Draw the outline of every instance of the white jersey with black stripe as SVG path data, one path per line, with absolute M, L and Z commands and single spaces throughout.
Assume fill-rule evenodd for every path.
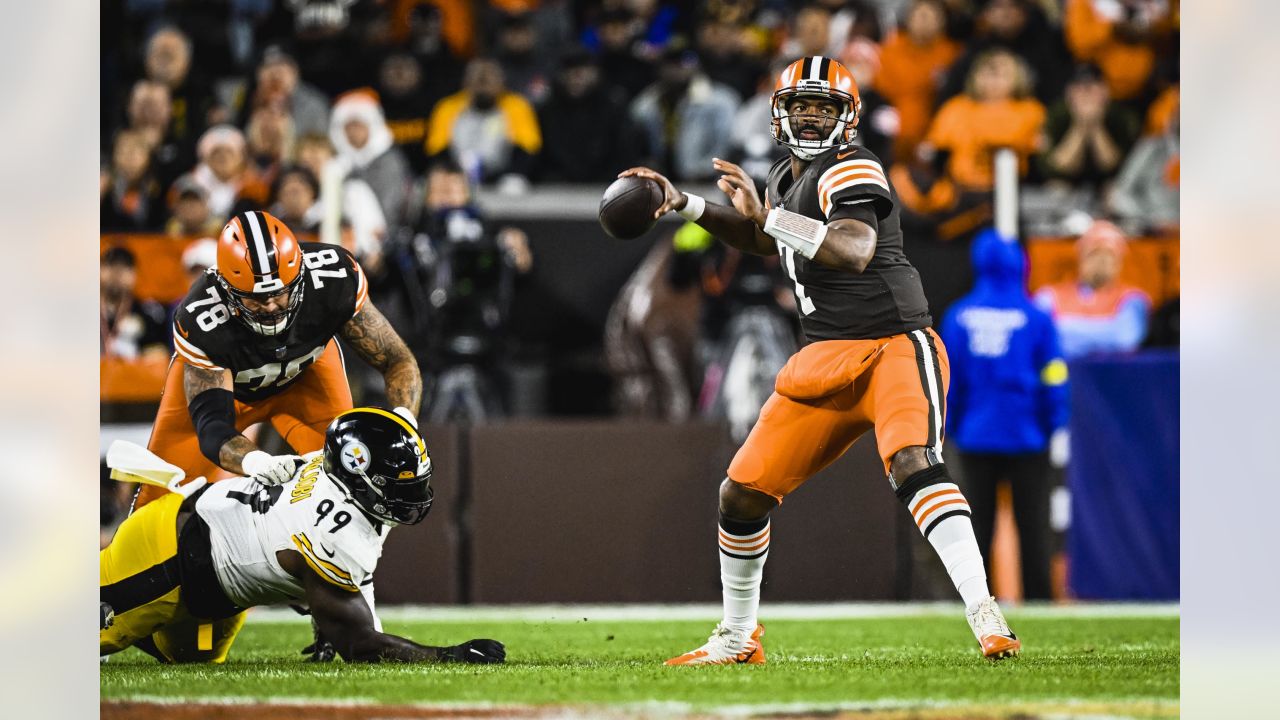
M 348 592 L 363 592 L 368 600 L 372 600 L 372 578 L 388 528 L 371 520 L 350 501 L 341 488 L 322 470 L 323 454 L 318 451 L 304 456 L 306 462 L 288 483 L 268 487 L 250 478 L 232 478 L 212 484 L 197 500 L 196 511 L 208 525 L 214 565 L 222 588 L 231 601 L 242 607 L 302 600 L 303 584 L 280 566 L 276 553 L 281 550 L 294 550 L 302 554 L 310 569 L 326 581 Z

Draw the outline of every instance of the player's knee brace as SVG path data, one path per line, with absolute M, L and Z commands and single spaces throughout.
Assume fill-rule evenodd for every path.
M 971 517 L 970 507 L 958 486 L 951 480 L 945 464 L 936 464 L 919 471 L 910 476 L 895 489 L 896 496 L 904 503 L 923 535 L 927 538 L 938 524 L 949 518 L 957 516 Z

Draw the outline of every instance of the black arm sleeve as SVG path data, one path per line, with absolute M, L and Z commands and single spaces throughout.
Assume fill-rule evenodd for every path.
M 828 218 L 829 222 L 845 218 L 859 220 L 878 232 L 878 217 L 875 205 L 877 198 L 861 199 L 854 201 L 848 201 L 840 202 L 831 212 Z
M 234 397 L 231 391 L 221 388 L 211 388 L 196 395 L 189 403 L 189 413 L 193 421 L 202 454 L 216 464 L 219 463 L 221 447 L 233 437 L 239 434 L 235 427 L 235 418 Z

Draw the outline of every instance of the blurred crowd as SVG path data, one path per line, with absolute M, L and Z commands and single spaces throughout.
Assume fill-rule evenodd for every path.
M 991 149 L 1010 146 L 1019 153 L 1024 182 L 1051 188 L 1084 212 L 1113 217 L 1129 232 L 1165 231 L 1178 223 L 1178 2 L 1173 0 L 712 0 L 676 3 L 657 0 L 362 0 L 113 0 L 102 7 L 102 230 L 203 235 L 239 206 L 272 207 L 307 231 L 350 234 L 349 242 L 366 255 L 414 216 L 425 171 L 444 157 L 459 165 L 471 181 L 517 195 L 535 183 L 602 183 L 628 164 L 644 162 L 682 181 L 710 180 L 712 157 L 732 157 L 760 178 L 779 151 L 768 135 L 768 101 L 778 69 L 799 55 L 822 54 L 841 59 L 855 75 L 864 101 L 858 137 L 891 168 L 904 204 L 937 232 L 953 233 L 993 183 Z

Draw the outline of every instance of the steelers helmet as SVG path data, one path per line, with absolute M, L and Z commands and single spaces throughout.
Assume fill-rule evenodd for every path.
M 373 518 L 392 525 L 412 525 L 423 521 L 432 506 L 433 492 L 431 487 L 432 465 L 424 440 L 410 422 L 388 410 L 372 407 L 361 407 L 343 413 L 336 417 L 325 432 L 323 470 L 341 486 L 351 501 Z
M 302 251 L 296 238 L 283 222 L 266 212 L 251 211 L 237 214 L 226 224 L 218 240 L 216 270 L 217 281 L 228 299 L 232 312 L 253 331 L 265 336 L 275 336 L 284 332 L 295 318 L 305 289 Z M 265 301 L 285 293 L 287 301 L 283 309 L 275 312 L 256 312 L 245 305 L 245 300 Z

